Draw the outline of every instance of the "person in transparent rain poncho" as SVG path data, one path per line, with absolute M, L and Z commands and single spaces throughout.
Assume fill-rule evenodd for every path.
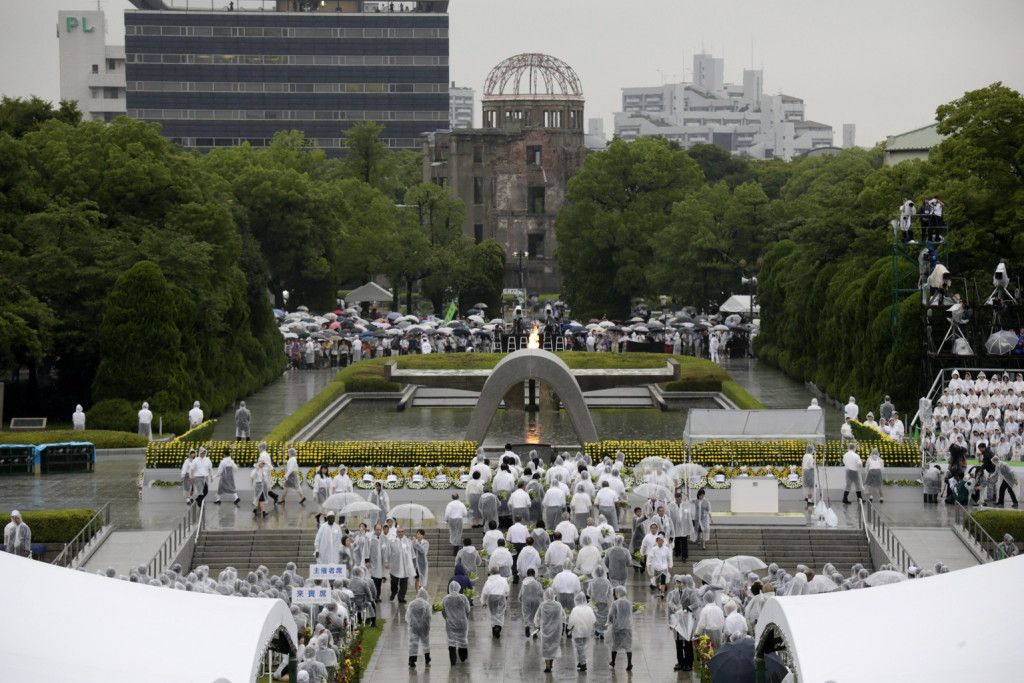
M 588 603 L 585 594 L 581 591 L 574 596 L 574 606 L 568 617 L 568 625 L 577 659 L 577 669 L 582 672 L 587 671 L 586 654 L 588 644 L 596 624 L 596 616 L 594 610 Z
M 493 638 L 500 638 L 505 619 L 508 597 L 510 590 L 508 581 L 498 573 L 498 569 L 495 567 L 490 569 L 490 573 L 483 587 L 481 595 L 488 611 L 492 629 Z
M 468 657 L 468 636 L 471 613 L 471 607 L 468 599 L 461 593 L 461 589 L 458 583 L 453 581 L 448 584 L 448 593 L 442 601 L 442 615 L 445 621 L 445 626 L 450 664 L 455 665 L 457 660 L 465 663 Z
M 607 627 L 610 607 L 613 600 L 613 587 L 607 576 L 607 569 L 602 565 L 598 565 L 594 571 L 594 578 L 587 583 L 587 593 L 594 604 L 594 608 L 596 620 L 595 625 L 595 637 L 603 641 Z
M 557 600 L 553 589 L 549 588 L 544 591 L 544 599 L 539 608 L 535 617 L 535 622 L 540 638 L 541 656 L 545 663 L 544 673 L 551 673 L 553 661 L 561 657 L 561 642 L 565 616 L 562 606 Z
M 544 589 L 536 577 L 536 571 L 533 567 L 526 571 L 518 596 L 521 608 L 525 637 L 531 637 L 531 626 L 535 620 L 537 612 L 543 599 Z M 536 637 L 535 631 L 532 636 Z
M 668 626 L 673 635 L 677 660 L 674 667 L 674 671 L 691 671 L 693 664 L 693 653 L 692 640 L 695 624 L 692 608 L 696 599 L 692 578 L 687 575 L 677 575 L 673 577 L 675 587 L 669 594 L 666 602 L 668 617 Z
M 632 671 L 632 664 L 633 606 L 626 596 L 626 590 L 624 586 L 617 586 L 614 590 L 615 599 L 611 607 L 609 616 L 610 626 L 612 634 L 610 667 L 615 668 L 618 651 L 622 650 L 626 652 L 627 660 L 626 671 Z
M 725 621 L 725 615 L 723 609 L 717 604 L 715 592 L 708 589 L 704 594 L 703 599 L 704 605 L 700 610 L 694 632 L 698 635 L 708 635 L 716 649 L 721 644 Z
M 430 667 L 431 659 L 429 642 L 430 638 L 430 627 L 432 615 L 432 607 L 426 588 L 420 588 L 415 599 L 412 600 L 406 610 L 406 620 L 408 624 L 409 640 L 409 668 L 415 669 L 418 655 L 422 651 L 426 667 Z

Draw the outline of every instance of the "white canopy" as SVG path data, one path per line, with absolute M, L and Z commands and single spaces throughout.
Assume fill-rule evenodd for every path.
M 719 311 L 725 313 L 751 314 L 755 315 L 759 314 L 759 305 L 755 304 L 751 312 L 751 295 L 732 295 L 720 306 Z
M 687 444 L 712 440 L 729 440 L 742 441 L 791 439 L 825 443 L 824 413 L 820 410 L 791 409 L 777 410 L 745 410 L 691 409 L 688 413 L 683 437 Z
M 763 607 L 754 634 L 759 645 L 768 629 L 782 638 L 793 659 L 797 681 L 928 681 L 932 683 L 984 680 L 1015 679 L 1020 666 L 1018 637 L 1024 627 L 1024 586 L 1019 579 L 1024 573 L 1024 555 L 931 577 L 864 589 L 769 599 Z M 981 586 L 990 599 L 983 610 L 969 609 L 968 604 Z
M 360 302 L 385 303 L 393 301 L 393 294 L 379 285 L 371 281 L 349 292 L 344 299 L 350 303 L 355 304 Z
M 63 683 L 122 683 L 148 682 L 245 683 L 256 679 L 261 658 L 271 641 L 282 632 L 294 648 L 297 642 L 295 623 L 285 603 L 279 600 L 233 597 L 186 592 L 116 580 L 0 553 L 0 601 L 3 617 L 0 621 L 0 657 L 3 680 Z

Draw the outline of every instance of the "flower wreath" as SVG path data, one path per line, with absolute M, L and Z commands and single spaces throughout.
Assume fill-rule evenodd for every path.
M 779 472 L 777 476 L 781 485 L 787 489 L 798 489 L 802 487 L 803 483 L 803 473 L 802 468 L 795 465 L 791 465 L 787 467 L 779 468 Z M 796 478 L 791 478 L 794 473 Z
M 708 488 L 717 489 L 728 489 L 731 485 L 729 480 L 730 472 L 724 465 L 718 465 L 709 469 L 706 478 Z M 720 475 L 723 479 L 721 480 L 717 479 Z

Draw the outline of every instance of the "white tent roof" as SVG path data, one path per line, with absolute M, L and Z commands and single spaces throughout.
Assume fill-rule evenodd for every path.
M 791 439 L 825 443 L 824 413 L 820 410 L 791 409 L 783 410 L 744 410 L 692 409 L 688 413 L 683 436 L 687 444 L 711 440 L 736 440 L 741 441 Z
M 0 658 L 4 680 L 16 681 L 96 683 L 146 682 L 244 683 L 255 680 L 261 656 L 280 629 L 284 629 L 293 646 L 297 643 L 295 623 L 285 603 L 279 600 L 234 597 L 195 593 L 120 581 L 0 553 L 0 603 L 4 614 L 0 622 Z
M 361 302 L 370 302 L 374 303 L 383 302 L 389 302 L 393 301 L 393 294 L 379 285 L 371 281 L 349 292 L 344 299 L 351 304 L 355 304 Z
M 720 306 L 719 311 L 725 313 L 751 313 L 751 295 L 732 295 Z M 759 313 L 759 305 L 755 304 L 753 308 L 753 314 L 756 315 Z
M 780 632 L 793 659 L 797 681 L 928 681 L 932 683 L 984 680 L 1015 679 L 1020 668 L 1019 635 L 1024 628 L 1024 555 L 927 578 L 859 590 L 768 599 L 760 615 L 755 633 L 758 644 L 770 623 Z M 971 598 L 981 586 L 990 598 L 982 610 L 970 609 Z

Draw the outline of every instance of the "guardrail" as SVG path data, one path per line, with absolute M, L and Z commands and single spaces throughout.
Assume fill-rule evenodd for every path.
M 914 560 L 881 516 L 874 508 L 872 503 L 860 500 L 861 523 L 869 543 L 873 540 L 878 544 L 888 557 L 891 563 L 897 566 L 900 571 L 906 574 L 910 566 L 915 565 Z
M 60 554 L 51 563 L 63 567 L 74 567 L 74 562 L 78 557 L 89 545 L 101 531 L 104 527 L 110 525 L 110 510 L 109 503 L 102 506 L 96 513 L 84 526 L 72 540 L 66 543 Z
M 977 559 L 987 562 L 999 559 L 997 549 L 998 544 L 958 501 L 954 501 L 954 525 L 960 527 L 968 538 L 975 543 L 974 554 L 978 557 L 978 550 L 984 556 Z
M 205 510 L 205 499 L 200 506 L 190 506 L 187 512 L 171 532 L 148 565 L 149 577 L 156 577 L 170 564 L 177 555 L 183 544 L 187 542 L 194 534 L 198 537 L 198 533 L 201 528 Z
M 928 391 L 924 397 L 930 399 L 934 407 L 939 395 L 940 395 L 952 377 L 952 372 L 957 371 L 962 375 L 969 371 L 974 377 L 979 372 L 984 372 L 990 377 L 992 373 L 1001 374 L 1007 371 L 1007 368 L 982 368 L 958 367 L 956 368 L 945 368 L 940 370 Z M 907 434 L 912 434 L 915 428 L 920 426 L 920 408 L 906 426 Z

